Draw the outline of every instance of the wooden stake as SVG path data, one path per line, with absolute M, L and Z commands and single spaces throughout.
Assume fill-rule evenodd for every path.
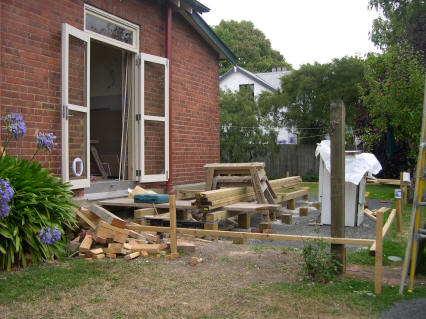
M 375 293 L 377 294 L 381 294 L 382 286 L 382 266 L 383 244 L 383 227 L 382 229 L 383 221 L 383 212 L 380 210 L 377 211 L 376 220 L 376 241 L 375 264 Z
M 177 245 L 176 224 L 176 196 L 174 195 L 170 195 L 169 198 L 169 202 L 170 222 L 170 242 L 171 254 L 173 255 L 177 253 Z
M 331 150 L 331 233 L 331 237 L 345 238 L 345 233 L 344 229 L 345 223 L 345 107 L 343 101 L 339 100 L 331 102 L 330 111 L 330 128 Z M 344 245 L 338 244 L 331 244 L 331 252 L 336 260 L 342 265 L 338 269 L 340 273 L 343 271 L 344 257 Z
M 395 199 L 396 209 L 397 227 L 397 231 L 400 232 L 401 232 L 402 218 L 402 203 L 401 199 Z

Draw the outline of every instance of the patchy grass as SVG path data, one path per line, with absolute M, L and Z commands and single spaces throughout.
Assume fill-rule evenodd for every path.
M 302 183 L 301 186 L 302 187 L 309 187 L 310 189 L 310 195 L 318 195 L 318 183 L 316 182 L 310 182 L 306 183 Z
M 380 199 L 385 200 L 389 200 L 394 198 L 394 190 L 398 188 L 400 188 L 399 187 L 391 185 L 375 185 L 367 184 L 366 187 L 366 192 L 369 192 L 369 198 Z

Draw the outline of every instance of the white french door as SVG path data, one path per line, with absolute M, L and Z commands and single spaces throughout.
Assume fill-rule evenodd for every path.
M 143 53 L 140 56 L 140 113 L 139 129 L 140 161 L 140 182 L 160 182 L 168 180 L 169 158 L 169 64 L 168 59 Z
M 90 147 L 89 143 L 90 139 L 90 37 L 87 33 L 67 24 L 62 24 L 62 107 L 61 111 L 62 137 L 62 181 L 72 183 L 72 189 L 85 188 L 90 186 Z

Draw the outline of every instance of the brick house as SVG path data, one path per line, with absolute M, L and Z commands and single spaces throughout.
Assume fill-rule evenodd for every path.
M 58 137 L 58 148 L 51 153 L 38 155 L 37 159 L 65 181 L 70 181 L 75 189 L 87 189 L 98 181 L 124 180 L 165 187 L 169 190 L 176 185 L 199 182 L 204 179 L 203 164 L 219 161 L 219 98 L 218 63 L 220 59 L 229 59 L 236 64 L 236 58 L 199 15 L 210 10 L 196 0 L 41 0 L 37 1 L 2 0 L 0 8 L 1 25 L 0 40 L 0 114 L 21 113 L 28 128 L 26 137 L 8 146 L 8 153 L 28 159 L 34 152 L 34 137 L 37 131 L 52 132 Z

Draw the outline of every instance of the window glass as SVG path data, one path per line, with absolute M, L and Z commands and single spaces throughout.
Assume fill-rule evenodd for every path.
M 93 15 L 89 13 L 86 13 L 86 29 L 100 34 L 122 42 L 128 44 L 133 45 L 133 31 Z

